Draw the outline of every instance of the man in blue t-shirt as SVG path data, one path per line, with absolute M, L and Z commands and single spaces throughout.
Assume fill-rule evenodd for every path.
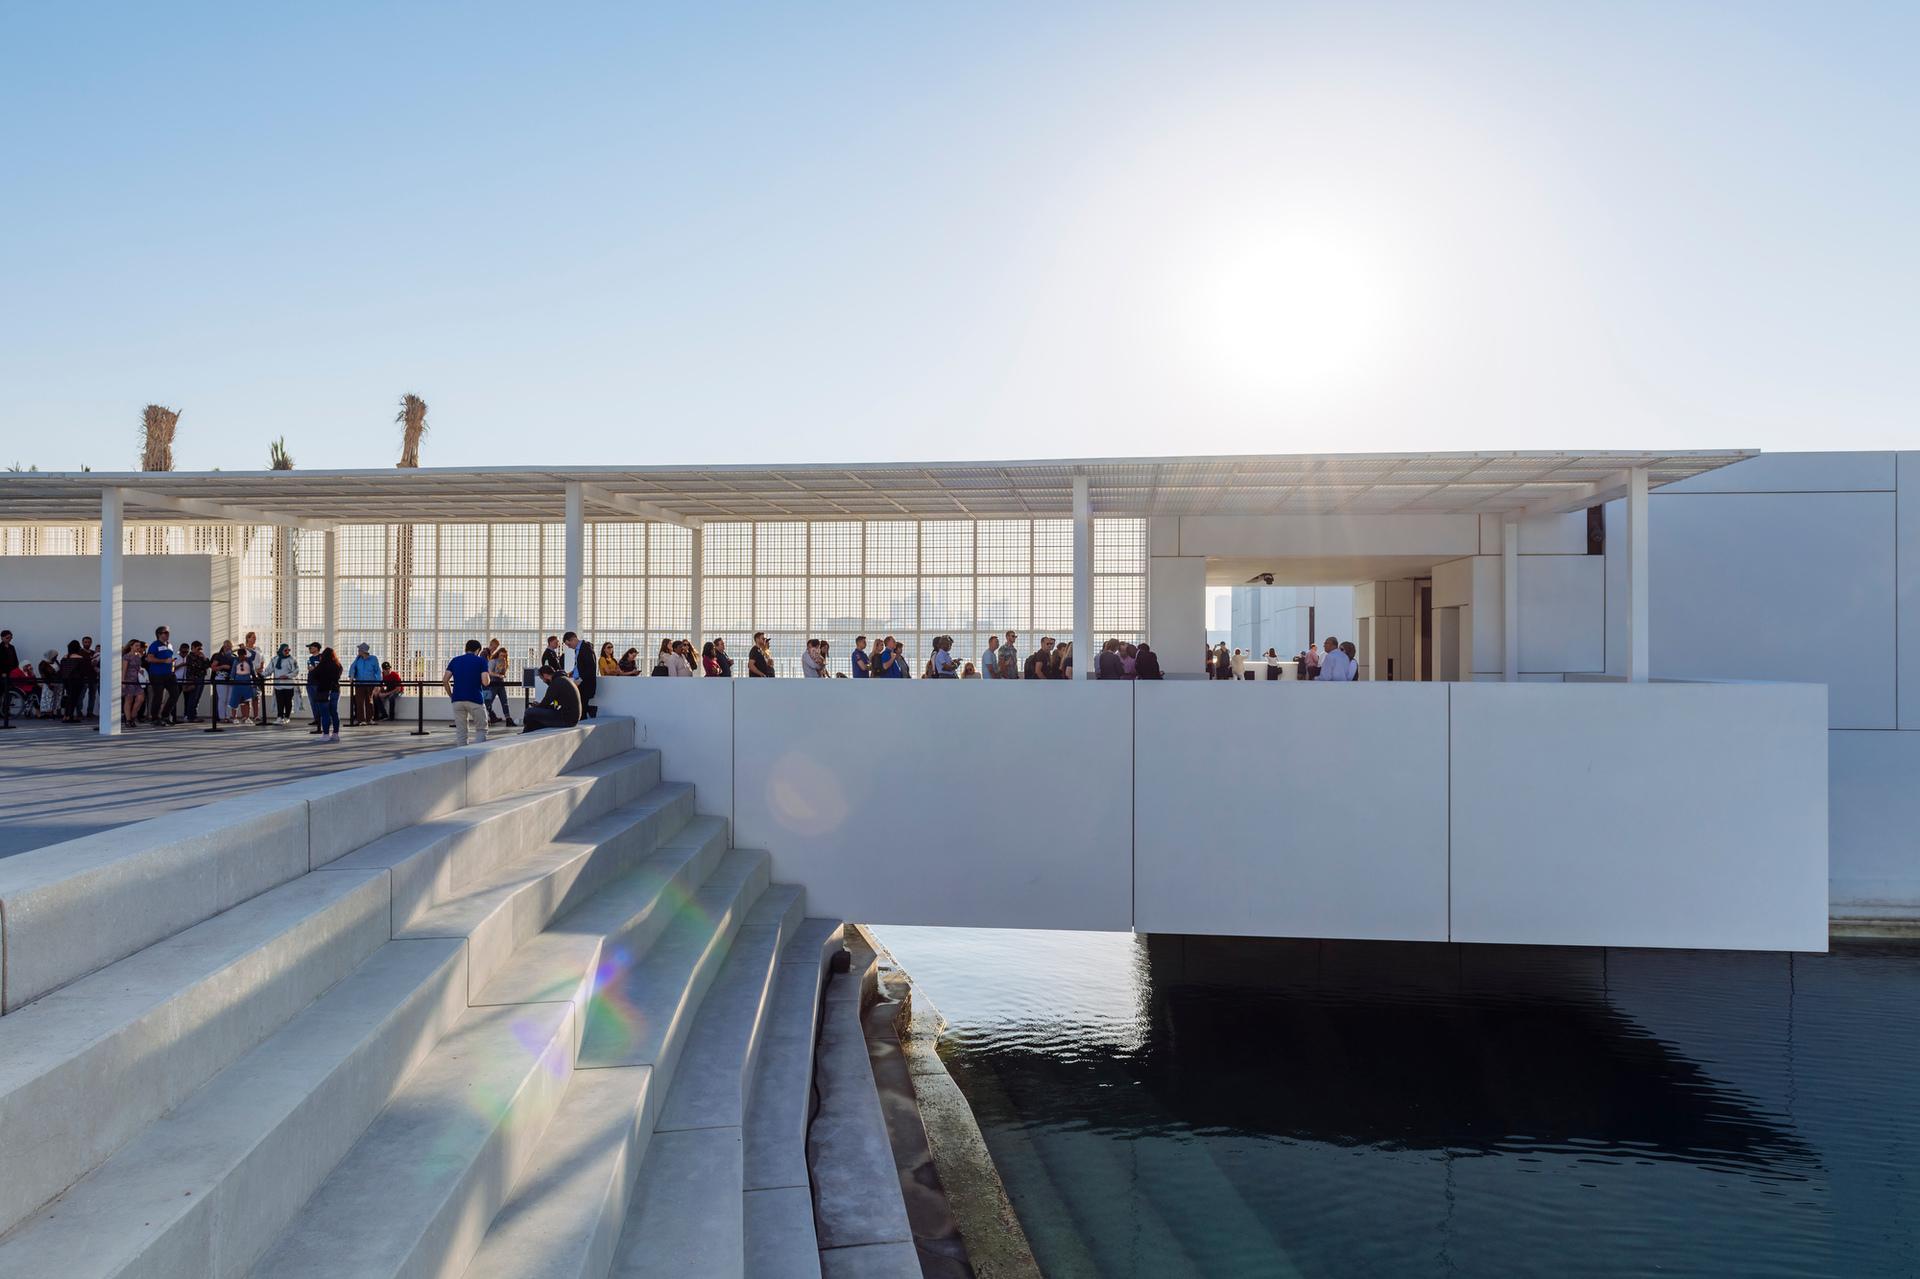
M 477 742 L 485 743 L 487 735 L 483 705 L 484 691 L 491 679 L 488 660 L 479 653 L 482 647 L 478 639 L 466 641 L 465 652 L 449 661 L 443 681 L 452 703 L 456 746 L 467 745 L 470 731 Z
M 169 645 L 170 630 L 164 625 L 156 628 L 154 642 L 147 650 L 145 657 L 149 683 L 148 713 L 151 721 L 157 724 L 175 722 L 179 687 L 174 671 L 175 652 Z
M 870 657 L 867 651 L 868 637 L 863 635 L 856 638 L 851 658 L 851 674 L 853 678 L 870 678 Z

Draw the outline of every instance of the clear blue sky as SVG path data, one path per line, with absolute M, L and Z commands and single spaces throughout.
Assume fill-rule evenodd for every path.
M 1915 447 L 1920 399 L 1920 5 L 1061 4 L 1037 5 L 481 6 L 9 4 L 0 16 L 0 461 L 118 470 L 135 465 L 138 412 L 151 399 L 182 409 L 180 467 L 258 468 L 279 434 L 303 467 L 392 464 L 396 397 L 413 389 L 432 404 L 427 464 L 769 462 L 1268 451 L 1670 446 Z

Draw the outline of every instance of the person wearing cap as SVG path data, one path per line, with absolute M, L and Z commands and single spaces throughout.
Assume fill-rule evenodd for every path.
M 308 653 L 306 663 L 307 674 L 306 687 L 308 704 L 311 711 L 311 733 L 318 734 L 323 731 L 320 725 L 321 710 L 315 698 L 315 671 L 321 660 L 324 646 L 319 641 L 311 641 L 307 647 Z
M 349 668 L 348 675 L 351 682 L 350 725 L 370 724 L 372 720 L 372 697 L 383 681 L 379 660 L 371 654 L 370 644 L 363 642 L 357 645 L 356 654 Z

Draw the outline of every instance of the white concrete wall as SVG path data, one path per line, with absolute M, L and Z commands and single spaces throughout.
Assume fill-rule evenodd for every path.
M 176 646 L 199 638 L 215 649 L 229 634 L 237 569 L 232 558 L 198 555 L 124 556 L 123 639 L 142 638 L 151 641 L 157 625 L 169 625 Z M 12 628 L 19 653 L 37 661 L 48 648 L 64 654 L 68 642 L 91 634 L 100 642 L 100 569 L 98 556 L 17 556 L 0 558 L 0 627 Z
M 734 681 L 734 841 L 772 852 L 774 879 L 806 885 L 809 913 L 876 923 L 1111 930 L 1128 928 L 1131 910 L 1133 702 L 1130 685 L 1086 681 L 1042 682 Z M 1205 684 L 1172 684 L 1193 697 L 1211 692 Z M 669 761 L 677 747 L 663 736 L 658 743 Z
M 1824 692 L 1817 687 L 1572 684 L 1062 683 L 634 680 L 603 684 L 602 711 L 636 716 L 636 735 L 663 752 L 663 775 L 699 784 L 703 810 L 731 813 L 736 844 L 770 850 L 776 878 L 806 886 L 810 911 L 875 923 L 1204 932 L 1250 935 L 1708 947 L 1824 949 L 1827 863 Z
M 1445 941 L 1447 934 L 1447 689 L 1441 685 L 1335 685 L 1261 681 L 1241 696 L 1178 685 L 1137 685 L 1134 811 L 1134 928 L 1143 932 Z M 1382 778 L 1390 779 L 1394 803 L 1380 803 Z
M 1827 793 L 1824 689 L 1811 685 L 1671 684 L 1649 685 L 1479 683 L 1455 686 L 1451 693 L 1451 937 L 1460 942 L 1664 947 L 1683 934 L 1697 948 L 1822 950 L 1827 932 Z
M 1654 492 L 1650 504 L 1650 630 L 1652 669 L 1655 678 L 1700 676 L 1821 682 L 1829 686 L 1832 910 L 1836 916 L 1920 917 L 1919 748 L 1909 738 L 1920 733 L 1920 452 L 1767 454 Z M 1618 502 L 1608 507 L 1607 654 L 1609 671 L 1622 669 L 1625 642 L 1623 513 Z
M 1148 580 L 1148 640 L 1158 656 L 1165 678 L 1198 678 L 1205 673 L 1203 649 L 1207 641 L 1206 610 L 1206 562 L 1204 557 L 1154 556 L 1149 557 Z

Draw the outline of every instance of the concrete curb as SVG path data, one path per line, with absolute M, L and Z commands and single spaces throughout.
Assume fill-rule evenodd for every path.
M 883 996 L 899 1006 L 893 1018 L 899 1049 L 913 1092 L 931 1161 L 974 1274 L 981 1279 L 1042 1279 L 1042 1272 L 968 1101 L 940 1058 L 937 1047 L 944 1020 L 887 949 L 865 928 L 858 929 L 861 939 L 876 952 L 880 965 L 879 984 Z

